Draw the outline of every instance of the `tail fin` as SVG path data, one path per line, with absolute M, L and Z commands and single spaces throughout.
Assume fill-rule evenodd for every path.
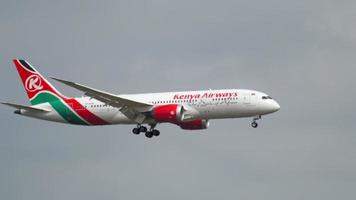
M 67 98 L 55 89 L 34 67 L 30 65 L 27 61 L 18 59 L 14 59 L 13 61 L 15 65 L 24 87 L 27 93 L 29 99 L 32 105 L 36 105 L 42 103 L 59 99 L 57 98 L 65 99 Z

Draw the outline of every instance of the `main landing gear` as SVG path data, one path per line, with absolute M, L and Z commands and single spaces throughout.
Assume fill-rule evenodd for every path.
M 139 124 L 138 123 L 137 127 L 132 129 L 132 132 L 136 135 L 140 134 L 141 133 L 145 133 L 145 136 L 148 138 L 152 138 L 154 136 L 158 136 L 160 135 L 160 131 L 156 129 L 154 129 L 154 128 L 156 124 L 150 125 L 151 126 L 149 130 L 146 127 Z
M 260 119 L 261 119 L 261 115 L 254 117 L 252 122 L 251 125 L 253 128 L 257 128 L 258 127 L 258 123 L 256 121 Z

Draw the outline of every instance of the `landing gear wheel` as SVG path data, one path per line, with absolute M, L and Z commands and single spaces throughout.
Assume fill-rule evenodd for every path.
M 146 137 L 148 138 L 152 138 L 153 137 L 153 133 L 151 131 L 147 131 L 145 134 Z
M 258 123 L 256 122 L 252 122 L 251 125 L 253 128 L 257 128 L 258 127 Z
M 134 128 L 133 127 L 132 132 L 137 135 L 140 134 L 140 129 L 138 128 Z
M 147 128 L 144 126 L 140 126 L 139 129 L 140 132 L 147 132 Z
M 152 134 L 155 136 L 159 136 L 160 135 L 160 131 L 155 129 L 153 131 L 152 129 Z

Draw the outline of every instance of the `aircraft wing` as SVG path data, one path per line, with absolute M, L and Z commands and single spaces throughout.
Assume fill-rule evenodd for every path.
M 146 117 L 146 116 L 142 114 L 143 113 L 138 110 L 149 110 L 153 105 L 142 102 L 139 102 L 131 99 L 125 98 L 103 91 L 92 88 L 81 84 L 66 80 L 50 77 L 53 79 L 64 84 L 84 92 L 87 96 L 91 97 L 109 105 L 119 108 L 119 109 L 124 115 L 138 123 L 142 123 Z
M 49 110 L 42 109 L 28 106 L 16 104 L 10 103 L 2 102 L 0 103 L 14 108 L 28 111 L 35 112 L 49 112 Z

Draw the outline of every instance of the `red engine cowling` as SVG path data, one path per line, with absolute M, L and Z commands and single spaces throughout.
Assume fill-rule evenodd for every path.
M 152 113 L 152 117 L 158 122 L 168 122 L 178 124 L 181 122 L 184 116 L 183 114 L 184 110 L 182 105 L 173 104 L 169 104 L 167 105 L 163 105 L 153 108 Z
M 178 124 L 182 129 L 188 130 L 192 130 L 207 129 L 209 127 L 209 123 L 208 120 L 200 119 L 195 120 L 186 122 L 182 122 Z

